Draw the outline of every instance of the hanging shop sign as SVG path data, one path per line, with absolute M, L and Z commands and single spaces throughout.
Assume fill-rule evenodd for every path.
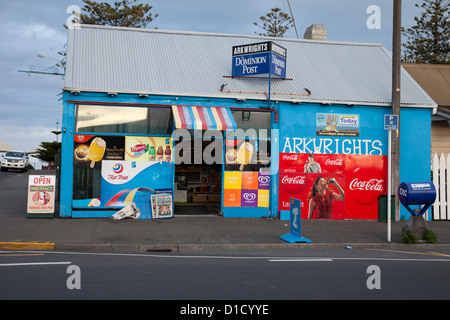
M 269 74 L 284 79 L 286 78 L 286 49 L 270 41 L 245 45 L 233 46 L 232 62 L 232 77 L 249 76 L 264 74 Z

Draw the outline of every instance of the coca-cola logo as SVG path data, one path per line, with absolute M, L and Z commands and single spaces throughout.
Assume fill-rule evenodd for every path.
M 328 170 L 326 171 L 334 172 L 339 171 L 344 169 L 344 163 L 345 163 L 344 159 L 340 158 L 327 158 L 324 162 L 324 169 Z
M 307 177 L 305 173 L 280 173 L 280 182 L 281 188 L 291 194 L 295 194 L 299 193 L 304 190 L 307 184 Z
M 283 154 L 282 156 L 282 160 L 285 161 L 297 161 L 298 159 L 298 155 L 296 154 Z
M 290 166 L 288 167 L 299 165 L 299 163 L 301 155 L 296 153 L 280 153 L 280 165 L 283 166 Z
M 369 205 L 376 204 L 378 198 L 384 191 L 385 180 L 380 177 L 374 178 L 368 177 L 369 174 L 361 172 L 359 176 L 351 178 L 351 179 L 348 185 L 348 192 L 353 200 L 358 203 L 364 205 Z
M 350 190 L 355 190 L 376 191 L 383 191 L 383 184 L 384 180 L 382 179 L 371 179 L 367 181 L 360 180 L 356 178 L 351 181 L 349 186 Z
M 297 176 L 293 177 L 285 176 L 282 179 L 282 183 L 285 184 L 305 184 L 306 182 L 306 177 L 304 176 Z
M 327 159 L 325 162 L 326 165 L 339 166 L 341 166 L 343 163 L 343 159 Z

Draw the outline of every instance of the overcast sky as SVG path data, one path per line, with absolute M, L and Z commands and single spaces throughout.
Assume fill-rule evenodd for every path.
M 64 50 L 66 42 L 66 29 L 63 27 L 70 15 L 67 10 L 70 5 L 84 6 L 82 0 L 16 0 L 12 1 L 0 0 L 0 139 L 18 149 L 28 151 L 35 148 L 43 141 L 55 141 L 55 135 L 49 132 L 61 125 L 62 111 L 62 101 L 58 101 L 65 82 L 61 76 L 30 74 L 17 71 L 28 70 L 33 65 L 37 71 L 51 67 L 56 61 L 51 59 L 60 59 L 58 52 Z M 312 24 L 324 24 L 327 30 L 327 39 L 333 41 L 368 42 L 382 43 L 389 51 L 392 45 L 392 0 L 290 0 L 293 15 L 300 39 L 306 28 Z M 160 15 L 148 26 L 162 29 L 251 35 L 261 31 L 252 23 L 259 21 L 259 17 L 269 12 L 271 8 L 278 7 L 289 14 L 289 8 L 286 0 L 141 0 L 140 3 L 148 3 L 153 6 L 152 12 Z M 408 27 L 414 24 L 414 16 L 420 15 L 420 10 L 413 5 L 422 0 L 404 0 L 402 10 L 402 26 Z M 377 5 L 380 10 L 380 29 L 369 29 L 366 22 L 373 13 L 366 13 L 370 5 Z M 293 27 L 284 37 L 297 38 Z M 38 58 L 38 54 L 50 58 Z

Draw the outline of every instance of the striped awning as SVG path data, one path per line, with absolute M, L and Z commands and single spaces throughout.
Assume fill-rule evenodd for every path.
M 212 107 L 190 106 L 173 105 L 172 108 L 176 129 L 186 129 L 209 130 L 236 130 L 237 126 L 230 109 L 221 107 Z

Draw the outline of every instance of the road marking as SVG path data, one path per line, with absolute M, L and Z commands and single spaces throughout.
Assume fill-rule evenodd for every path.
M 45 255 L 43 253 L 39 254 L 4 254 L 0 252 L 0 257 L 6 257 L 15 256 L 13 257 L 20 256 L 41 256 Z
M 450 257 L 450 255 L 448 254 L 439 253 L 433 252 L 427 252 L 433 255 L 446 257 Z
M 19 266 L 32 266 L 51 265 L 64 265 L 71 264 L 71 262 L 36 262 L 32 263 L 16 263 L 0 264 L 0 267 Z
M 55 244 L 50 242 L 43 243 L 31 242 L 0 242 L 0 249 L 11 250 L 52 250 L 55 248 Z
M 439 253 L 433 252 L 422 252 L 404 251 L 396 250 L 382 249 L 368 248 L 364 250 L 366 250 L 381 251 L 399 253 L 412 254 L 432 256 L 435 256 L 450 257 L 450 255 L 446 254 Z
M 334 260 L 330 258 L 286 258 L 277 258 L 275 259 L 270 259 L 267 261 L 272 262 L 329 262 Z
M 141 257 L 153 258 L 176 259 L 219 259 L 242 260 L 264 260 L 274 262 L 281 262 L 284 260 L 287 262 L 308 262 L 317 261 L 319 262 L 345 260 L 352 261 L 386 261 L 409 262 L 413 261 L 434 262 L 450 262 L 450 259 L 438 259 L 428 258 L 424 259 L 402 258 L 369 257 L 300 257 L 264 256 L 220 256 L 214 255 L 210 256 L 206 255 L 174 255 L 166 254 L 168 255 L 141 253 L 109 253 L 105 252 L 101 253 L 97 252 L 81 252 L 59 251 L 41 251 L 42 253 L 51 254 L 83 255 L 108 256 L 118 256 Z M 400 251 L 402 253 L 412 253 L 414 252 Z M 384 251 L 380 249 L 369 249 L 372 250 Z M 383 250 L 388 251 L 397 252 L 393 250 Z M 424 253 L 416 253 L 419 254 L 426 254 Z

